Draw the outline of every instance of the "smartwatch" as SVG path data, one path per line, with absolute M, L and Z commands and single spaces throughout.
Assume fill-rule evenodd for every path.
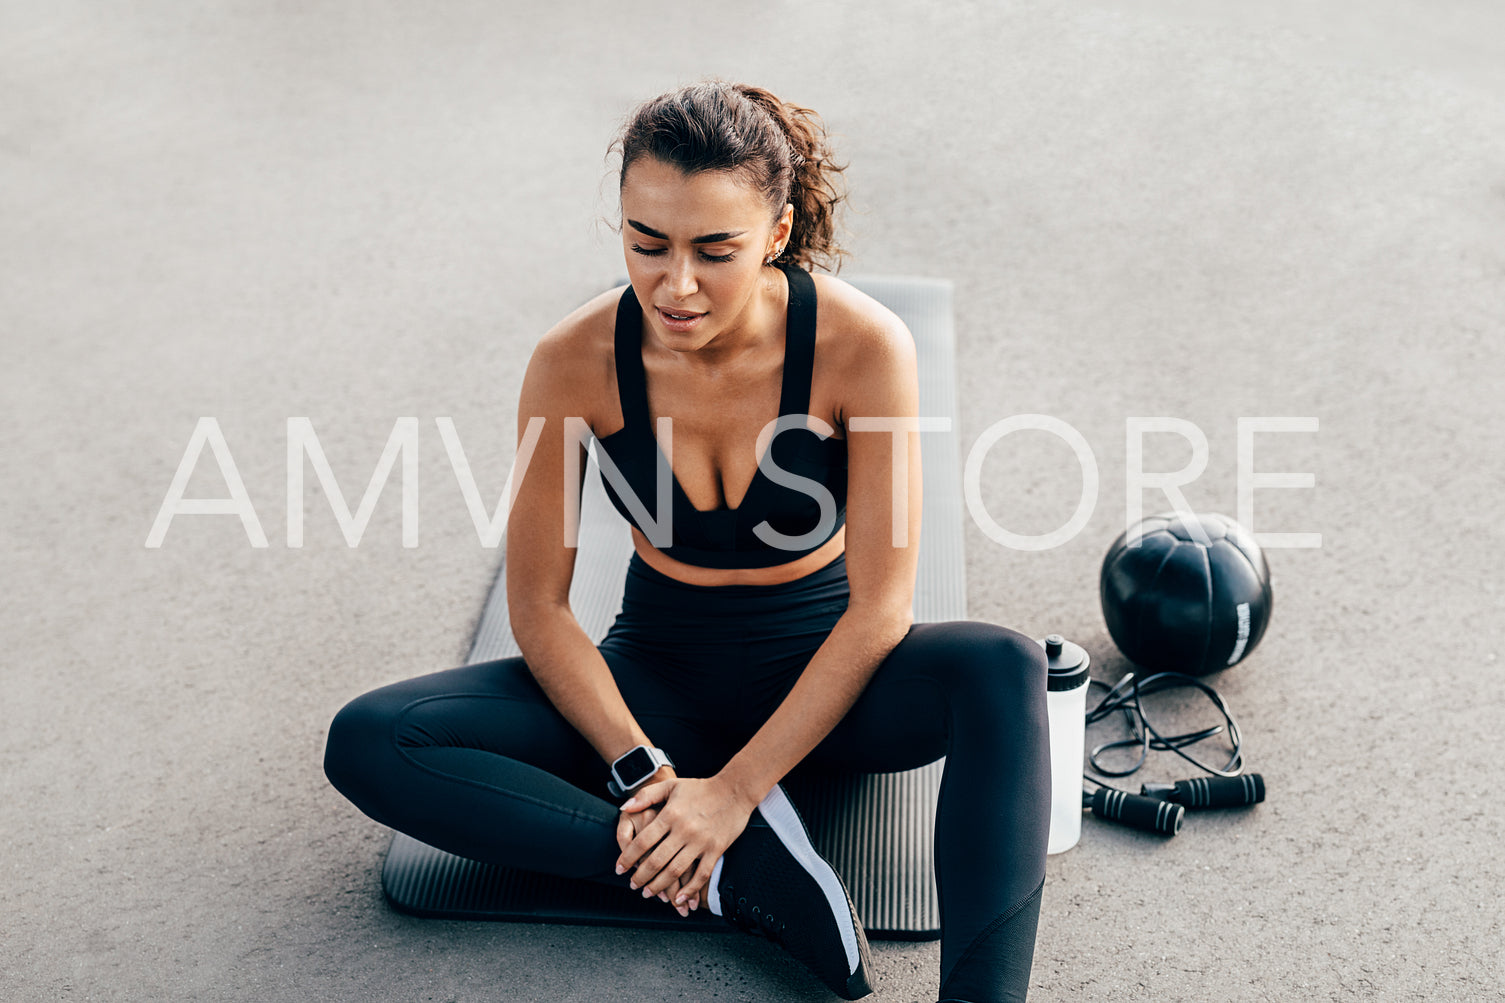
M 622 798 L 644 784 L 663 766 L 673 767 L 673 763 L 667 754 L 660 749 L 644 745 L 638 745 L 613 762 L 610 769 L 612 779 L 608 783 L 608 791 L 614 798 Z

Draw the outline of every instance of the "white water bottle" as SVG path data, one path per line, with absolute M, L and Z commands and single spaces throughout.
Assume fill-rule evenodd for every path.
M 1082 788 L 1086 703 L 1090 680 L 1090 657 L 1084 649 L 1055 633 L 1036 641 L 1045 648 L 1049 667 L 1047 701 L 1050 738 L 1052 791 L 1050 822 L 1047 852 L 1051 854 L 1063 852 L 1075 846 L 1080 837 L 1082 813 Z

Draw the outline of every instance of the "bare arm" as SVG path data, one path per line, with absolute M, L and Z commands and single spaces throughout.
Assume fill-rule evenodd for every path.
M 566 435 L 566 417 L 585 418 L 591 413 L 590 378 L 582 378 L 578 314 L 551 331 L 538 345 L 527 368 L 518 408 L 519 441 L 531 418 L 543 417 L 545 424 L 509 516 L 506 567 L 507 597 L 513 633 L 527 664 L 551 702 L 608 763 L 639 744 L 652 744 L 626 705 L 602 655 L 577 622 L 568 603 L 576 550 L 565 545 L 566 499 L 564 480 L 566 449 L 583 457 L 585 445 Z M 581 485 L 575 484 L 573 503 L 577 512 Z
M 566 490 L 573 492 L 571 510 L 578 514 L 581 484 L 564 485 L 567 450 L 576 453 L 576 470 L 584 471 L 585 445 L 569 431 L 567 419 L 587 418 L 598 404 L 590 399 L 591 374 L 582 375 L 583 359 L 612 364 L 609 353 L 582 349 L 578 313 L 542 338 L 529 363 L 519 401 L 517 429 L 520 443 L 531 420 L 543 418 L 541 434 L 509 515 L 506 574 L 509 613 L 513 634 L 530 670 L 555 708 L 582 734 L 607 764 L 638 745 L 653 743 L 627 706 L 602 655 L 577 622 L 568 602 L 577 548 L 566 546 Z M 617 832 L 618 846 L 625 846 L 657 817 L 653 810 L 620 816 Z M 654 775 L 660 781 L 677 776 L 667 765 Z M 658 891 L 665 902 L 677 881 Z M 682 915 L 692 906 L 675 904 Z

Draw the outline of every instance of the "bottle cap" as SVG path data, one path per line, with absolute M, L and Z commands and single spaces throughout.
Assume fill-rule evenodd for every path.
M 1084 648 L 1064 639 L 1060 634 L 1050 634 L 1036 642 L 1042 645 L 1046 652 L 1049 670 L 1047 688 L 1051 692 L 1073 690 L 1090 682 L 1090 657 Z

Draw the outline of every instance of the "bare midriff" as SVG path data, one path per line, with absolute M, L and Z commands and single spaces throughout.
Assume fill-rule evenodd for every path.
M 689 564 L 668 556 L 653 546 L 635 525 L 631 529 L 635 550 L 650 567 L 668 576 L 691 585 L 704 586 L 737 585 L 743 584 L 762 585 L 782 584 L 805 576 L 827 565 L 845 550 L 845 526 L 839 527 L 832 538 L 813 551 L 787 563 L 767 567 L 745 568 L 712 568 Z

